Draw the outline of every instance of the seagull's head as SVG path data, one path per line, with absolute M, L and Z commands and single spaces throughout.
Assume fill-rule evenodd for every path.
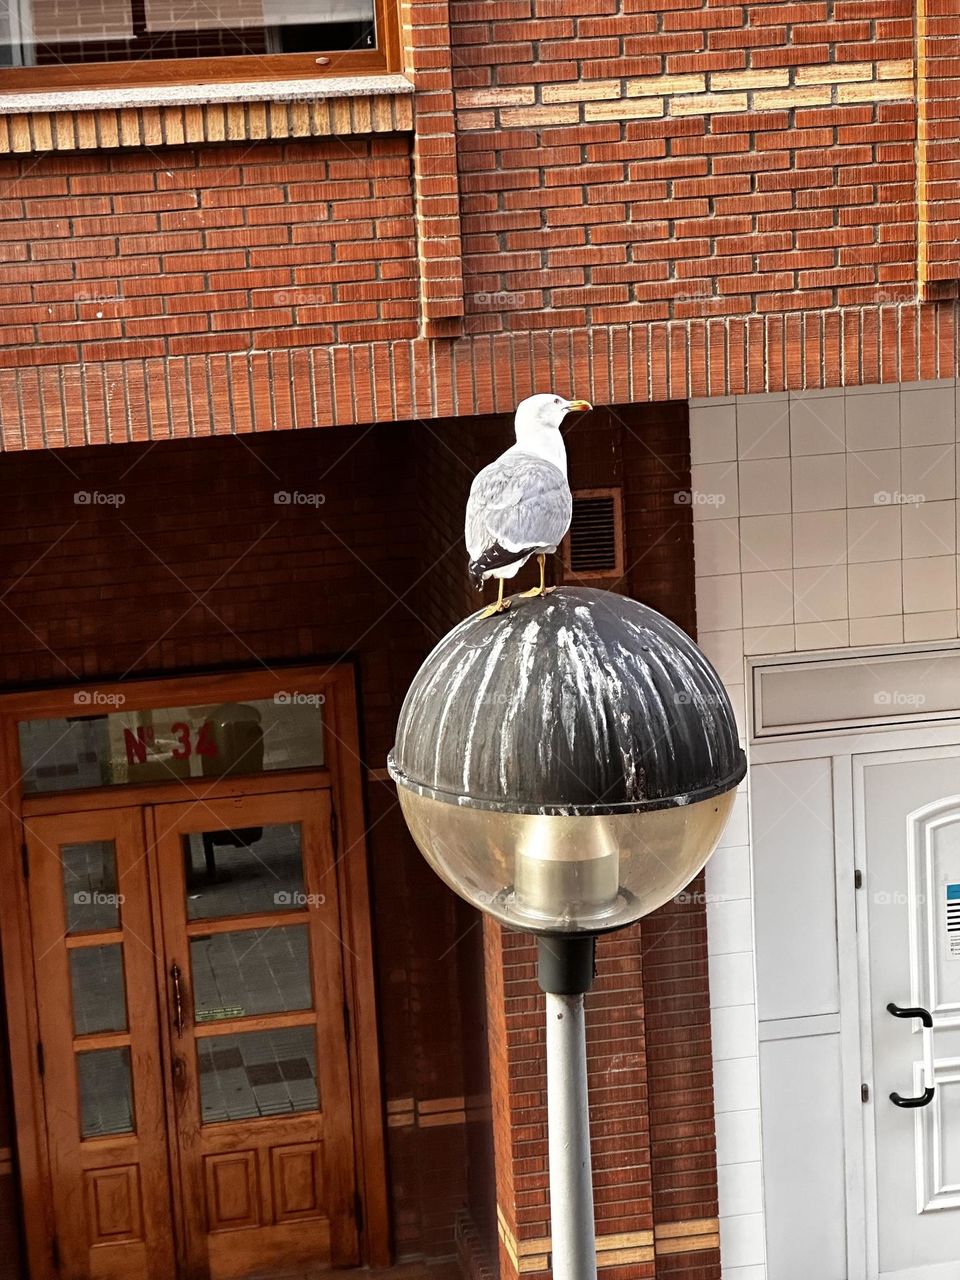
M 568 400 L 554 393 L 540 393 L 532 396 L 522 401 L 516 410 L 515 423 L 518 435 L 534 429 L 559 429 L 567 414 L 574 412 L 588 411 L 593 407 L 588 401 L 579 399 Z

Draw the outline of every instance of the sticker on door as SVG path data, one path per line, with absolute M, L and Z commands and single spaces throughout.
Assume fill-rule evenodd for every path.
M 960 883 L 947 883 L 945 887 L 945 906 L 946 936 L 948 953 L 951 958 L 960 958 Z

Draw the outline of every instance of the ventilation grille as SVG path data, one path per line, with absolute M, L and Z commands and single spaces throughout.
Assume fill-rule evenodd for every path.
M 620 488 L 574 491 L 571 527 L 563 546 L 563 560 L 566 577 L 576 579 L 619 578 L 624 574 L 621 493 Z

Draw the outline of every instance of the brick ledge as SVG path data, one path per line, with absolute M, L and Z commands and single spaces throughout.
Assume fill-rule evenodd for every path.
M 194 437 L 512 412 L 518 399 L 546 386 L 608 405 L 953 378 L 960 366 L 955 303 L 907 304 L 814 312 L 658 322 L 468 337 L 452 341 L 410 339 L 228 352 L 104 359 L 110 344 L 83 357 L 77 344 L 22 347 L 0 353 L 0 452 Z M 255 394 L 256 387 L 273 387 L 273 398 Z
M 0 154 L 126 148 L 407 131 L 413 130 L 413 85 L 402 75 L 387 75 L 218 85 L 202 85 L 47 94 L 0 95 Z

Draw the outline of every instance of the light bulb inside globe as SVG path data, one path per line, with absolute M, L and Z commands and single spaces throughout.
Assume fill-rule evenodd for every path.
M 589 917 L 599 919 L 616 911 L 619 898 L 620 874 L 619 845 L 611 826 L 592 823 L 589 842 L 584 842 L 584 829 L 577 829 L 576 819 L 561 819 L 554 816 L 530 815 L 518 830 L 513 895 L 515 909 L 529 919 L 540 919 L 545 927 L 558 920 Z

